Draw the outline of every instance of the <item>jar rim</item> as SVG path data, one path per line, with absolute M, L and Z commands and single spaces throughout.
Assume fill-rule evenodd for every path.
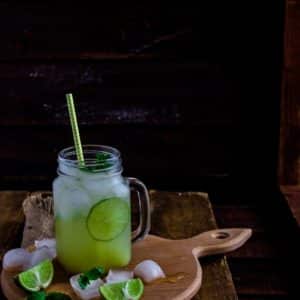
M 119 150 L 113 147 L 105 145 L 86 144 L 82 146 L 84 157 L 84 167 L 99 167 L 99 161 L 97 161 L 96 154 L 101 152 L 110 154 L 110 157 L 105 159 L 106 164 L 107 163 L 108 167 L 102 168 L 97 172 L 110 171 L 116 171 L 114 172 L 120 171 L 121 167 L 121 155 Z M 77 159 L 75 147 L 71 146 L 63 149 L 58 153 L 58 163 L 70 167 L 77 168 L 82 167 L 82 162 Z

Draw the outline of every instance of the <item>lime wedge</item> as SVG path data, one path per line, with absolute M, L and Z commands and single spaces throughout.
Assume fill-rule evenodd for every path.
M 20 284 L 23 288 L 29 291 L 38 291 L 42 288 L 45 288 L 49 286 L 53 278 L 54 272 L 53 263 L 49 260 L 45 260 L 32 268 L 19 274 L 18 275 L 17 277 Z
M 126 281 L 124 282 L 117 283 L 111 284 L 105 284 L 101 286 L 100 287 L 100 294 L 107 300 L 126 300 L 126 298 L 123 292 L 124 287 L 125 289 Z
M 100 294 L 107 300 L 125 300 L 129 299 L 132 300 L 136 300 L 140 299 L 142 295 L 144 290 L 144 286 L 142 281 L 139 279 L 132 279 L 127 281 L 118 283 L 101 285 L 100 290 Z
M 115 197 L 102 200 L 95 204 L 91 209 L 87 218 L 87 227 L 90 234 L 93 239 L 101 241 L 107 241 L 112 240 L 122 233 L 128 225 L 130 218 L 130 211 L 128 203 L 123 200 Z
M 124 289 L 123 290 L 124 296 L 125 294 L 126 299 L 137 300 L 142 296 L 144 290 L 144 286 L 142 281 L 138 278 L 139 279 L 132 279 L 127 281 Z

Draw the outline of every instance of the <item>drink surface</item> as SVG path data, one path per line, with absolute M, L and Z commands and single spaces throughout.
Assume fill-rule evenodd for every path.
M 131 256 L 131 233 L 130 210 L 130 191 L 127 182 L 118 174 L 111 175 L 107 174 L 94 174 L 78 169 L 73 169 L 74 176 L 60 176 L 56 178 L 53 185 L 55 220 L 55 230 L 57 245 L 58 259 L 65 269 L 71 272 L 84 272 L 96 266 L 101 266 L 107 269 L 125 266 L 129 263 Z

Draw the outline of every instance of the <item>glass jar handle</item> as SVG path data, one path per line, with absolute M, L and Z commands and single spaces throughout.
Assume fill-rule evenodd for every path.
M 128 180 L 130 188 L 131 188 L 137 192 L 139 201 L 139 226 L 132 233 L 132 242 L 134 242 L 142 239 L 149 233 L 151 225 L 150 203 L 150 201 L 148 191 L 145 185 L 139 180 L 135 178 L 128 178 Z

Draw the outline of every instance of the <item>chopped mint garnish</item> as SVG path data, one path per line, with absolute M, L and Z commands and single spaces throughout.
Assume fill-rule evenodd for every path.
M 111 167 L 113 163 L 109 162 L 108 163 L 108 159 L 112 158 L 111 154 L 103 152 L 97 152 L 96 155 L 96 162 L 95 166 L 84 166 L 81 168 L 83 171 L 94 172 L 100 171 Z
M 57 292 L 51 292 L 47 294 L 46 293 L 45 291 L 37 291 L 39 292 L 34 292 L 30 294 L 27 298 L 27 300 L 72 300 L 69 296 L 63 293 Z
M 27 297 L 27 300 L 45 300 L 46 298 L 46 292 L 44 291 L 36 291 L 38 292 L 34 292 Z
M 111 155 L 109 153 L 101 152 L 97 152 L 96 155 L 96 160 L 100 162 L 106 161 L 107 159 L 111 158 Z
M 98 152 L 97 154 L 96 152 L 96 157 L 97 163 L 101 169 L 105 169 L 111 167 L 112 165 L 111 163 L 107 161 L 107 160 L 111 158 L 111 155 L 107 153 L 103 152 Z
M 85 289 L 88 284 L 89 284 L 89 280 L 86 276 L 82 274 L 83 275 L 80 275 L 78 279 L 78 283 L 81 289 Z
M 71 300 L 73 299 L 69 296 L 63 293 L 57 292 L 50 292 L 48 295 L 47 293 L 46 300 Z
M 105 275 L 106 274 L 105 271 L 102 267 L 96 267 L 80 275 L 78 279 L 78 283 L 81 288 L 81 289 L 85 289 L 91 281 L 95 280 L 99 278 L 103 278 Z

